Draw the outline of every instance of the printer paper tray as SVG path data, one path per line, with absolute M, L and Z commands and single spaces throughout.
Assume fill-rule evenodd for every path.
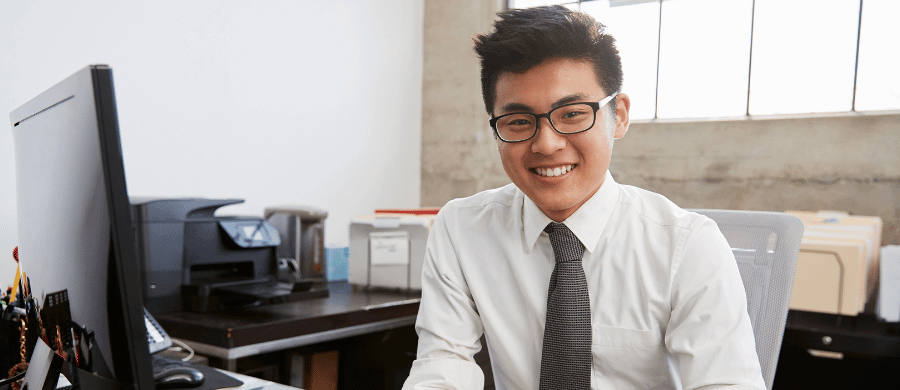
M 248 299 L 259 299 L 269 301 L 268 303 L 287 302 L 307 298 L 328 297 L 328 290 L 323 288 L 315 289 L 311 284 L 304 288 L 298 289 L 293 285 L 289 283 L 254 283 L 246 285 L 235 285 L 219 287 L 213 289 L 214 294 L 222 294 L 227 296 L 238 297 Z M 320 294 L 324 291 L 324 295 Z
M 184 286 L 182 294 L 188 296 L 185 307 L 188 311 L 203 312 L 230 310 L 316 298 L 322 298 L 330 296 L 326 285 L 320 285 L 307 281 L 302 281 L 296 284 L 282 283 L 271 281 L 263 282 L 251 281 L 245 284 L 235 283 L 228 283 L 221 285 L 193 286 Z M 205 297 L 200 291 L 210 291 Z

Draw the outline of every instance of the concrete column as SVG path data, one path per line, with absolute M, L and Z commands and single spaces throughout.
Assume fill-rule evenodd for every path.
M 441 206 L 450 199 L 472 195 L 480 189 L 493 188 L 509 183 L 501 165 L 481 95 L 479 62 L 473 48 L 473 36 L 490 31 L 496 13 L 505 7 L 504 0 L 426 0 L 424 10 L 424 57 L 422 151 L 422 206 Z

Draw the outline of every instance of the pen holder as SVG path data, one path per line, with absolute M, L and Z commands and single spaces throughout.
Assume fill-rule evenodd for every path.
M 0 377 L 7 378 L 10 369 L 22 362 L 27 362 L 31 359 L 36 341 L 40 334 L 37 316 L 37 310 L 33 298 L 28 297 L 23 305 L 8 304 L 0 317 L 0 366 L 1 370 Z M 23 342 L 22 323 L 26 323 Z M 23 358 L 23 344 L 25 349 Z
M 5 378 L 9 369 L 11 368 L 21 360 L 19 344 L 20 344 L 20 333 L 19 324 L 15 321 L 5 319 L 0 319 L 0 371 L 0 376 Z

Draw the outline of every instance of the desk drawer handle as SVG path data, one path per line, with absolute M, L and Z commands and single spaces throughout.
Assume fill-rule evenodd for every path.
M 823 358 L 839 360 L 843 359 L 843 353 L 839 352 L 827 351 L 811 349 L 806 350 L 811 356 L 819 358 Z
M 827 346 L 831 344 L 833 340 L 831 337 L 826 335 L 822 337 L 822 343 Z

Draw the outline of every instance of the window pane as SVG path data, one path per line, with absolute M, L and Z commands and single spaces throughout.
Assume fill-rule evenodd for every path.
M 752 51 L 752 70 L 750 93 L 750 113 L 754 115 L 767 114 L 851 111 L 859 9 L 859 1 L 837 0 L 757 0 Z
M 554 5 L 558 4 L 562 5 L 566 5 L 570 8 L 577 9 L 577 1 L 569 0 L 509 0 L 508 3 L 509 8 L 528 8 L 537 6 L 550 5 Z M 574 3 L 574 5 L 567 5 L 567 3 Z
M 900 14 L 900 3 L 895 0 L 865 0 L 863 4 L 863 15 L 861 28 L 859 61 L 857 79 L 856 109 L 860 111 L 865 110 L 893 110 L 900 109 L 900 62 L 898 58 L 897 41 L 900 36 L 900 25 L 896 22 Z
M 609 1 L 582 2 L 582 10 L 608 27 L 608 32 L 616 38 L 623 65 L 623 85 L 622 92 L 627 94 L 631 100 L 630 119 L 653 119 L 655 110 L 656 90 L 656 71 L 658 47 L 659 3 L 653 2 L 609 7 Z
M 662 34 L 660 50 L 658 113 L 659 118 L 733 116 L 746 115 L 747 101 L 747 89 L 750 53 L 752 0 L 679 0 L 675 1 L 664 1 L 662 7 Z

